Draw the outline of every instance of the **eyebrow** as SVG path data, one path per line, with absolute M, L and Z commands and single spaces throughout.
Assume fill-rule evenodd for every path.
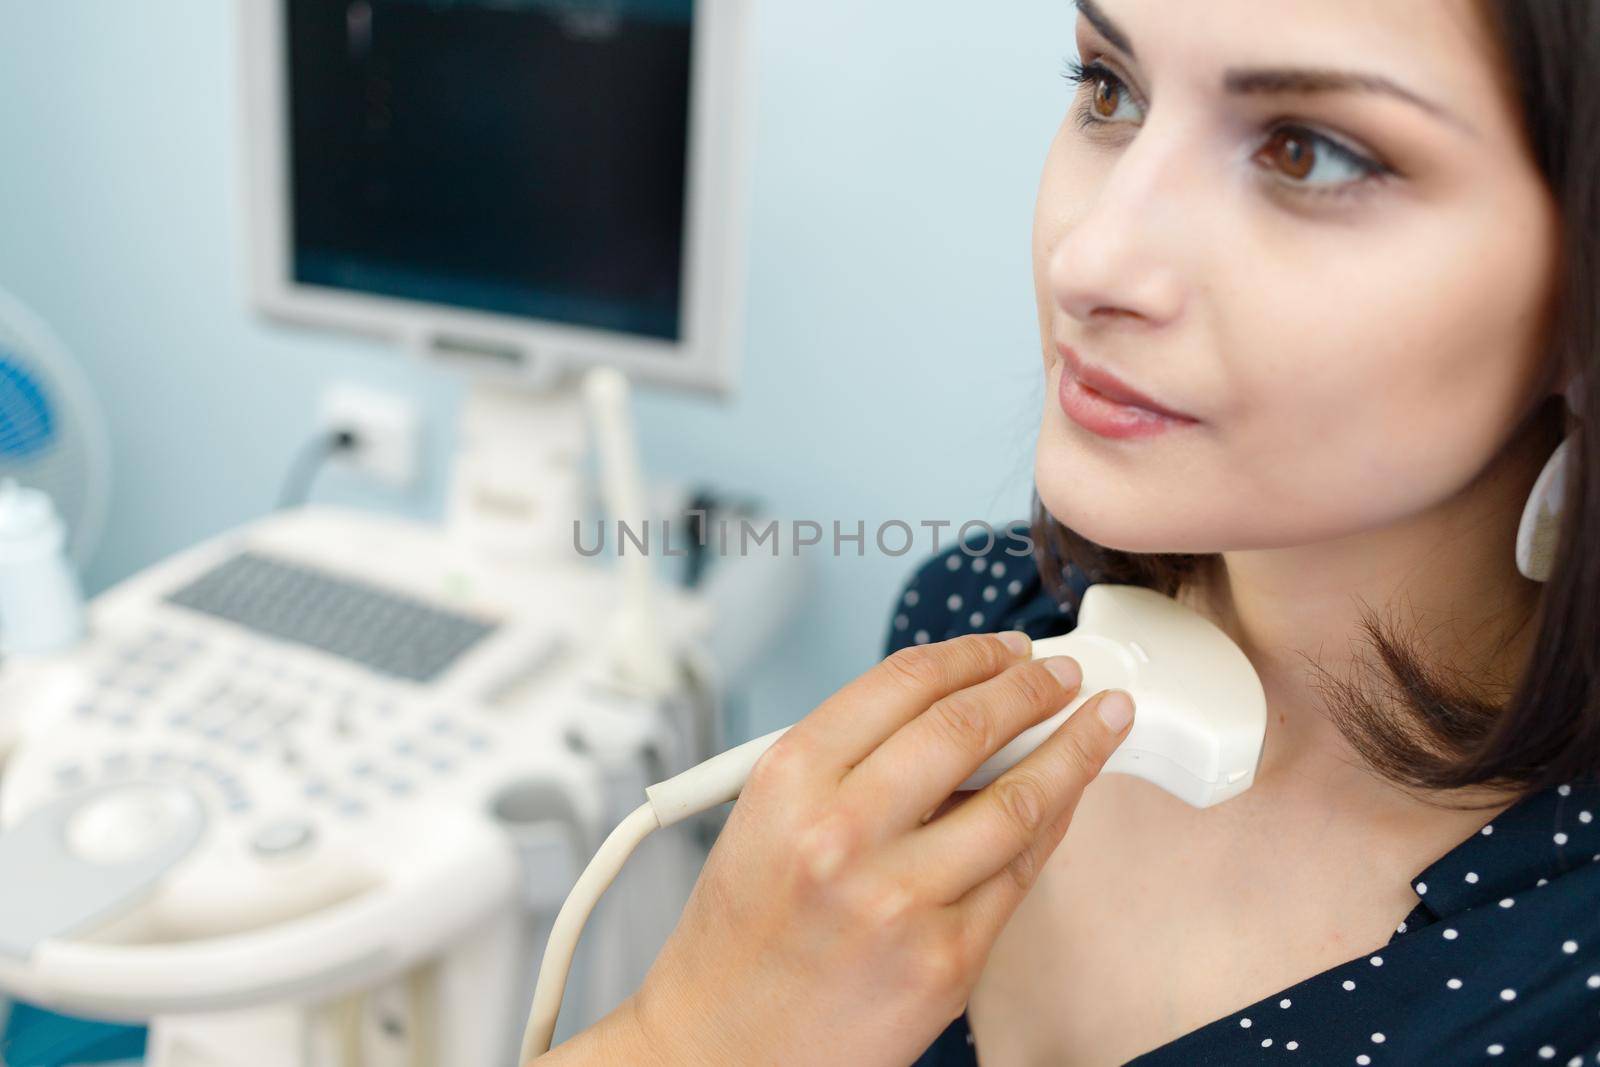
M 1368 73 L 1306 68 L 1227 68 L 1223 75 L 1223 90 L 1237 95 L 1287 93 L 1310 94 L 1345 91 L 1380 93 L 1399 99 L 1469 133 L 1477 133 L 1471 124 L 1439 104 L 1381 75 Z M 1100 35 L 1131 59 L 1138 58 L 1127 35 L 1093 0 L 1073 0 L 1074 6 Z

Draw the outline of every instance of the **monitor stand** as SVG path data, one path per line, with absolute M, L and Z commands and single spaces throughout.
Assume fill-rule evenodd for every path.
M 496 566 L 516 569 L 570 566 L 582 560 L 574 544 L 574 521 L 588 520 L 595 510 L 584 465 L 588 446 L 587 419 L 578 377 L 569 374 L 541 387 L 476 381 L 469 385 L 458 423 L 458 437 L 448 497 L 447 531 L 455 547 Z
M 452 483 L 447 534 L 454 550 L 464 552 L 495 571 L 589 567 L 596 564 L 578 545 L 604 556 L 615 554 L 619 596 L 605 639 L 617 684 L 642 694 L 665 698 L 683 682 L 659 623 L 653 556 L 664 551 L 664 526 L 649 513 L 633 431 L 626 377 L 611 367 L 596 367 L 582 374 L 564 374 L 538 387 L 472 383 L 464 405 Z M 619 522 L 644 538 L 644 549 L 623 547 Z M 590 477 L 586 464 L 591 440 L 599 463 L 598 477 Z M 583 521 L 603 512 L 606 530 Z

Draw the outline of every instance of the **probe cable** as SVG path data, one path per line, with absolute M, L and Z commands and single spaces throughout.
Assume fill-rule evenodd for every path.
M 629 857 L 649 834 L 721 804 L 736 800 L 759 757 L 791 727 L 784 727 L 721 753 L 665 781 L 646 788 L 647 802 L 639 806 L 611 831 L 577 881 L 557 915 L 544 952 L 518 1061 L 522 1065 L 549 1050 L 566 985 L 581 930 L 606 889 L 610 886 Z

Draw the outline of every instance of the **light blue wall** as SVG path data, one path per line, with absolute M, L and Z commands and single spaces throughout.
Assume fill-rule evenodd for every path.
M 748 321 L 741 390 L 731 405 L 666 392 L 640 393 L 640 442 L 649 475 L 760 492 L 778 512 L 823 521 L 1009 520 L 1025 515 L 1041 391 L 1028 235 L 1038 169 L 1069 98 L 1058 72 L 1073 43 L 1068 0 L 980 4 L 943 0 L 764 0 L 756 5 L 757 70 Z M 98 589 L 184 545 L 262 514 L 274 501 L 291 453 L 310 434 L 319 391 L 333 379 L 354 379 L 416 395 L 429 418 L 428 478 L 418 492 L 400 498 L 324 480 L 318 498 L 437 517 L 460 385 L 369 342 L 266 325 L 247 309 L 235 206 L 239 164 L 230 0 L 11 0 L 0 5 L 0 282 L 51 322 L 85 366 L 109 413 L 117 471 L 108 538 L 87 578 Z M 932 544 L 924 538 L 912 557 L 812 555 L 817 579 L 783 649 L 760 667 L 753 733 L 793 720 L 878 658 L 895 588 Z

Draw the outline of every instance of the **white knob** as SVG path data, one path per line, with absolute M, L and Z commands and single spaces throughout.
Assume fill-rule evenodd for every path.
M 170 786 L 154 784 L 131 784 L 111 794 L 96 798 L 72 816 L 66 827 L 67 845 L 73 854 L 90 863 L 112 865 L 128 863 L 149 854 L 188 830 L 199 814 L 195 799 L 188 791 Z

